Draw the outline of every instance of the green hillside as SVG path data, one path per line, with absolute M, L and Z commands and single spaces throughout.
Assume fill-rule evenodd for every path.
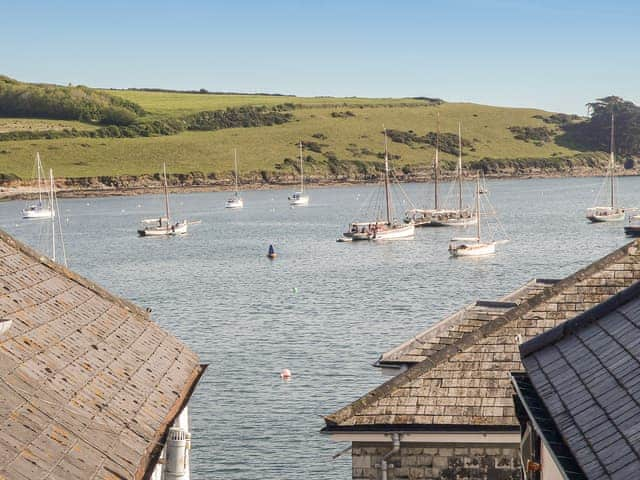
M 525 172 L 530 168 L 563 170 L 573 165 L 595 165 L 601 156 L 561 146 L 562 122 L 555 121 L 552 113 L 534 109 L 495 107 L 464 103 L 451 103 L 429 99 L 306 98 L 288 96 L 219 94 L 129 90 L 94 90 L 83 87 L 54 87 L 56 97 L 66 99 L 80 95 L 74 88 L 80 88 L 85 111 L 94 111 L 85 105 L 94 99 L 109 112 L 125 109 L 132 114 L 125 125 L 109 125 L 107 114 L 91 122 L 86 117 L 56 119 L 56 111 L 36 115 L 32 110 L 20 115 L 2 108 L 3 92 L 0 82 L 0 115 L 3 111 L 8 118 L 0 118 L 0 173 L 6 178 L 28 179 L 32 175 L 35 152 L 39 151 L 46 167 L 52 166 L 57 177 L 97 177 L 134 176 L 157 173 L 165 160 L 170 172 L 185 174 L 197 172 L 210 179 L 224 180 L 230 176 L 233 147 L 238 149 L 241 176 L 247 181 L 259 179 L 286 180 L 296 173 L 297 142 L 301 139 L 305 146 L 305 171 L 317 179 L 362 179 L 375 174 L 380 167 L 383 144 L 383 125 L 392 132 L 389 148 L 396 171 L 414 174 L 427 171 L 434 156 L 433 140 L 439 114 L 444 168 L 452 168 L 457 152 L 457 123 L 462 122 L 464 163 L 471 167 L 481 166 L 489 171 L 510 168 Z M 563 118 L 563 122 L 573 123 L 580 120 Z

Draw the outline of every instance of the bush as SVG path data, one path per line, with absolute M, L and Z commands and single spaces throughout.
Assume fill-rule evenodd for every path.
M 458 155 L 458 135 L 451 133 L 442 133 L 438 136 L 436 132 L 429 132 L 422 137 L 412 131 L 403 131 L 390 129 L 386 132 L 392 142 L 401 143 L 411 146 L 415 144 L 427 144 L 435 147 L 437 143 L 441 151 L 454 155 Z M 473 148 L 473 144 L 467 140 L 463 139 L 461 144 L 465 147 Z
M 514 134 L 514 138 L 520 140 L 527 142 L 533 141 L 537 146 L 541 146 L 545 142 L 552 141 L 555 131 L 546 127 L 536 127 L 514 126 L 507 128 Z
M 75 87 L 66 87 L 51 85 L 22 83 L 5 77 L 0 77 L 0 116 L 47 118 L 65 120 L 75 120 L 103 124 L 128 125 L 134 122 L 137 118 L 145 113 L 143 109 L 135 103 L 81 86 Z

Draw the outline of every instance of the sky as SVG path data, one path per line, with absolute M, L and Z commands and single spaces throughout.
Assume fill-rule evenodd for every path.
M 565 1 L 455 0 L 425 1 L 333 0 L 121 1 L 0 0 L 0 73 L 22 81 L 114 88 L 149 87 L 173 89 L 206 89 L 210 91 L 264 92 L 314 96 L 402 97 L 423 96 L 493 105 L 533 107 L 560 112 L 586 114 L 585 103 L 612 94 L 640 104 L 640 1 Z

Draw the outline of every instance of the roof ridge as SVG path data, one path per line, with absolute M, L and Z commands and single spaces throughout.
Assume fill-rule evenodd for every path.
M 514 308 L 497 317 L 474 331 L 466 333 L 451 345 L 446 346 L 429 357 L 394 377 L 338 411 L 325 417 L 326 425 L 336 425 L 356 412 L 369 406 L 374 401 L 403 384 L 414 380 L 431 369 L 445 362 L 455 355 L 474 345 L 480 340 L 539 305 L 549 298 L 559 293 L 606 266 L 615 262 L 626 255 L 633 246 L 640 246 L 640 240 L 634 240 L 583 268 L 527 299 Z
M 115 295 L 88 279 L 76 273 L 52 260 L 24 243 L 16 239 L 2 229 L 0 229 L 0 240 L 12 246 L 21 252 L 74 282 L 88 289 L 93 292 L 98 296 L 117 304 L 133 313 L 141 316 L 150 322 L 149 312 L 143 309 L 131 301 Z
M 640 281 L 637 281 L 625 289 L 619 292 L 603 302 L 580 314 L 548 330 L 520 345 L 520 353 L 523 357 L 532 354 L 597 321 L 640 295 Z
M 422 360 L 416 360 L 409 362 L 405 356 L 411 356 L 411 349 L 441 339 L 450 338 L 450 334 L 456 327 L 466 325 L 468 321 L 477 321 L 481 320 L 470 316 L 475 312 L 480 313 L 482 308 L 493 310 L 493 316 L 502 316 L 509 310 L 516 307 L 526 299 L 538 295 L 534 291 L 538 285 L 543 289 L 559 282 L 559 280 L 553 280 L 538 278 L 533 278 L 511 292 L 502 296 L 497 300 L 478 300 L 465 306 L 433 324 L 402 343 L 382 353 L 373 365 L 377 367 L 390 366 L 409 363 L 413 366 Z M 423 354 L 423 360 L 432 354 Z M 474 325 L 474 330 L 479 328 L 483 325 Z M 493 320 L 489 319 L 481 319 L 484 322 Z M 496 310 L 504 310 L 499 312 Z

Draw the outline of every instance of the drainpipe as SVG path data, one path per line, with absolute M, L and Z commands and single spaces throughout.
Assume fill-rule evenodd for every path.
M 397 433 L 392 433 L 392 449 L 384 455 L 380 463 L 381 473 L 382 473 L 381 480 L 388 480 L 388 465 L 387 460 L 394 455 L 399 452 L 400 448 L 400 435 Z

